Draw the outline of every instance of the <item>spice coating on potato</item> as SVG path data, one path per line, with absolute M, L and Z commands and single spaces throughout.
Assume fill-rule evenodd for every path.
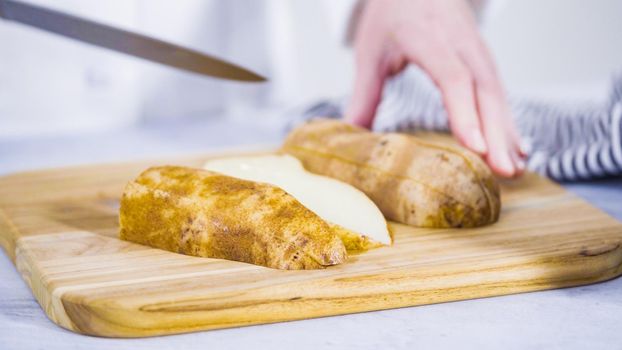
M 315 269 L 344 262 L 347 257 L 345 248 L 334 229 L 280 188 L 262 183 L 247 181 L 205 170 L 180 167 L 166 166 L 148 169 L 126 186 L 121 202 L 120 215 L 120 238 L 129 241 L 187 255 L 235 260 L 280 269 Z
M 478 156 L 464 149 L 422 141 L 410 135 L 394 133 L 376 133 L 335 120 L 317 119 L 304 124 L 292 131 L 285 140 L 282 151 L 300 159 L 307 170 L 346 182 L 360 189 L 372 199 L 388 219 L 418 227 L 473 227 L 488 224 L 497 221 L 500 209 L 500 197 L 498 185 L 490 170 Z

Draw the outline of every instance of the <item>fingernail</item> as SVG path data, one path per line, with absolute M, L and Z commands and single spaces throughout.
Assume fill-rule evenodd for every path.
M 470 133 L 470 146 L 472 150 L 478 153 L 483 154 L 487 152 L 487 148 L 486 143 L 482 134 L 480 130 L 476 129 L 473 129 Z
M 500 169 L 510 176 L 514 175 L 515 171 L 514 165 L 513 165 L 511 160 L 508 154 L 506 154 L 500 158 L 499 163 L 500 161 L 499 167 Z

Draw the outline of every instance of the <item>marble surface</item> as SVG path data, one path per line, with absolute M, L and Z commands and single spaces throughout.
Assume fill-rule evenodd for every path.
M 361 349 L 393 348 L 398 349 L 458 347 L 464 349 L 515 349 L 536 348 L 559 349 L 622 349 L 622 278 L 594 285 L 540 292 L 340 316 L 275 324 L 143 339 L 106 339 L 78 335 L 60 328 L 48 320 L 4 252 L 0 256 L 0 349 L 220 349 L 318 349 L 322 348 Z M 234 122 L 217 120 L 196 120 L 178 124 L 167 123 L 74 136 L 48 137 L 29 140 L 0 140 L 0 174 L 49 167 L 204 152 L 215 148 L 246 144 L 276 144 L 283 136 L 283 128 L 275 121 Z M 609 179 L 585 183 L 563 184 L 570 190 L 622 221 L 622 179 Z

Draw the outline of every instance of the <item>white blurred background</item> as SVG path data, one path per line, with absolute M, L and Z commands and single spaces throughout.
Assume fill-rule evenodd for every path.
M 344 44 L 344 33 L 353 1 L 261 0 L 122 0 L 38 0 L 31 2 L 134 30 L 233 61 L 269 77 L 269 84 L 245 84 L 221 81 L 181 72 L 69 40 L 18 24 L 0 21 L 0 140 L 100 131 L 164 120 L 178 121 L 214 118 L 246 119 L 251 118 L 282 118 L 285 112 L 318 99 L 348 95 L 353 73 L 351 52 Z M 597 101 L 604 98 L 611 73 L 622 69 L 622 0 L 491 0 L 483 16 L 482 30 L 496 58 L 508 91 L 513 95 L 552 99 Z
M 299 105 L 310 100 L 342 94 L 347 91 L 351 67 L 348 50 L 343 44 L 341 26 L 346 24 L 351 4 L 347 1 L 335 6 L 331 1 L 313 1 L 184 0 L 172 2 L 165 0 L 118 0 L 96 1 L 72 0 L 39 0 L 30 2 L 139 32 L 230 60 L 269 77 L 268 84 L 246 84 L 217 80 L 179 71 L 70 40 L 11 22 L 0 22 L 0 138 L 8 138 L 110 128 L 152 120 L 221 117 L 225 115 L 231 118 L 259 118 L 248 114 L 276 114 L 285 107 Z

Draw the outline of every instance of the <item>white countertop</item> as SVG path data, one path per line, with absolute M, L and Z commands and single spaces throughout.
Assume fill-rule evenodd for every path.
M 78 335 L 60 328 L 48 320 L 4 252 L 0 256 L 0 349 L 116 349 L 280 349 L 308 349 L 329 348 L 341 349 L 438 348 L 452 347 L 480 349 L 523 349 L 528 348 L 567 349 L 622 349 L 622 278 L 594 285 L 515 295 L 290 322 L 170 336 L 138 339 L 107 339 Z M 246 144 L 278 143 L 284 134 L 275 124 L 257 121 L 246 125 L 220 120 L 186 122 L 182 125 L 166 124 L 73 136 L 40 138 L 31 140 L 0 141 L 0 174 L 45 167 L 124 160 L 189 153 L 200 153 L 218 147 Z M 567 184 L 569 189 L 622 221 L 622 178 L 578 184 Z

